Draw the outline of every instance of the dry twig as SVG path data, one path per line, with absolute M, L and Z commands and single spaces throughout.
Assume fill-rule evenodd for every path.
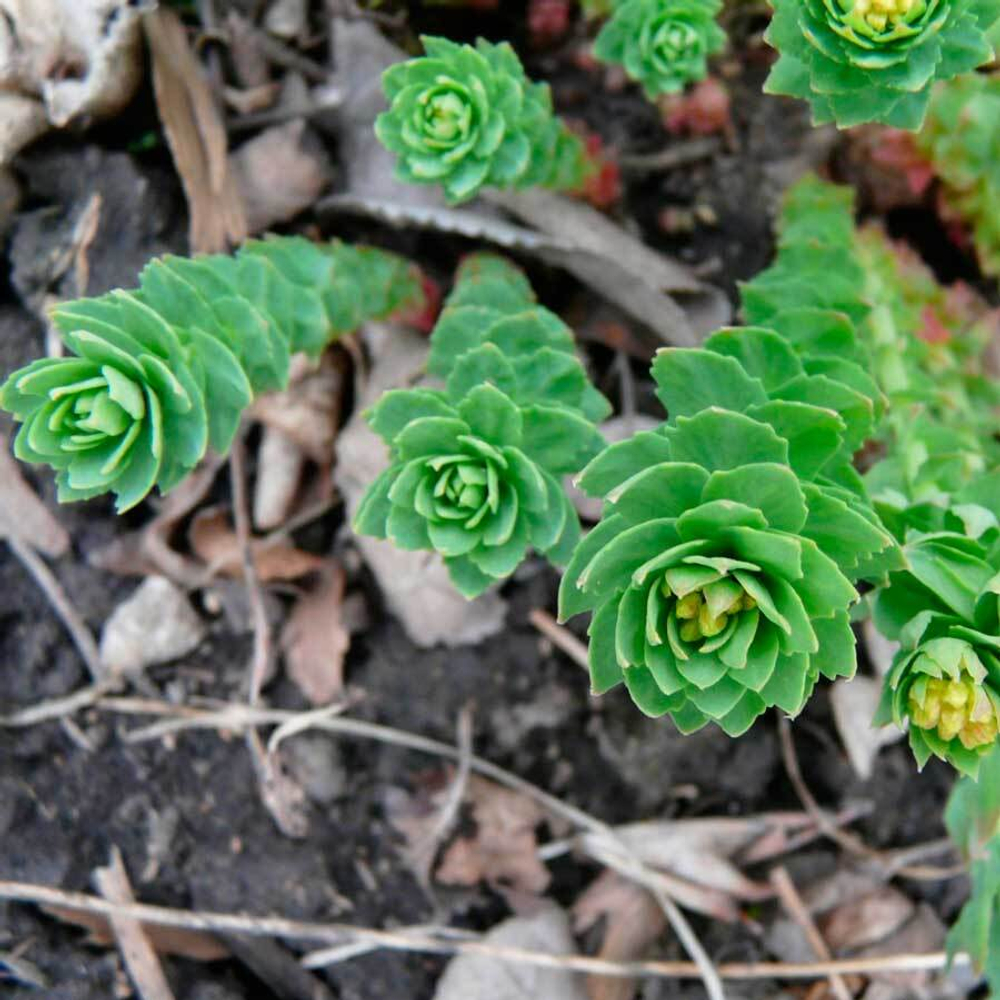
M 803 932 L 817 957 L 822 960 L 831 960 L 830 950 L 811 917 L 786 869 L 782 866 L 778 866 L 771 871 L 771 881 L 786 911 Z M 852 1000 L 852 994 L 840 974 L 831 974 L 829 978 L 830 987 L 838 1000 Z
M 337 923 L 316 923 L 281 918 L 186 910 L 138 903 L 120 904 L 85 894 L 27 883 L 0 881 L 0 899 L 54 906 L 194 930 L 319 941 L 340 947 L 350 943 L 364 943 L 381 949 L 446 955 L 472 953 L 515 963 L 617 977 L 699 978 L 702 970 L 692 961 L 647 961 L 619 962 L 579 955 L 560 955 L 486 943 L 479 936 L 444 928 L 417 927 L 382 930 Z M 871 975 L 892 972 L 937 971 L 945 968 L 949 959 L 943 951 L 924 955 L 902 954 L 807 963 L 766 962 L 721 964 L 717 970 L 721 978 L 752 980 L 811 980 L 835 974 Z M 302 963 L 310 968 L 324 963 L 307 954 Z M 955 964 L 967 964 L 968 956 L 961 954 L 955 957 Z
M 108 917 L 123 960 L 142 1000 L 175 1000 L 164 974 L 158 958 L 140 921 L 115 911 L 109 911 Z M 119 849 L 112 845 L 108 867 L 95 870 L 94 879 L 99 891 L 109 903 L 134 904 L 134 898 L 126 870 Z

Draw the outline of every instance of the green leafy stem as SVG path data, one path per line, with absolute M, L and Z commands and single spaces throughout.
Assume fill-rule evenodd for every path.
M 182 482 L 210 447 L 223 454 L 229 448 L 243 412 L 256 394 L 287 386 L 290 355 L 300 351 L 315 357 L 335 338 L 354 330 L 367 318 L 384 316 L 421 297 L 419 276 L 408 262 L 382 251 L 340 244 L 318 245 L 298 237 L 278 237 L 247 243 L 235 256 L 216 255 L 192 259 L 168 256 L 153 261 L 143 270 L 138 288 L 60 304 L 51 316 L 70 357 L 39 359 L 9 376 L 0 389 L 0 404 L 22 423 L 13 447 L 18 459 L 55 468 L 59 501 L 75 501 L 113 491 L 119 513 L 134 507 L 156 486 L 164 494 Z

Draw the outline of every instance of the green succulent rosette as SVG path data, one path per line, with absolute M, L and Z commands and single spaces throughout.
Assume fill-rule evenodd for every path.
M 807 496 L 789 462 L 789 443 L 768 424 L 742 414 L 713 407 L 607 448 L 579 477 L 580 488 L 607 501 L 603 519 L 577 548 L 562 581 L 559 604 L 561 619 L 592 609 L 589 657 L 593 690 L 599 694 L 623 682 L 640 710 L 651 716 L 669 714 L 681 732 L 692 732 L 712 721 L 736 737 L 771 705 L 797 715 L 821 674 L 830 677 L 853 675 L 856 651 L 847 609 L 858 595 L 848 578 L 805 532 L 810 513 Z
M 579 520 L 562 486 L 562 477 L 580 470 L 605 444 L 594 424 L 608 415 L 610 406 L 590 382 L 575 352 L 573 334 L 556 316 L 536 304 L 529 284 L 520 271 L 496 256 L 482 254 L 466 259 L 432 336 L 427 371 L 445 387 L 424 387 L 387 391 L 367 415 L 370 424 L 389 446 L 390 465 L 367 491 L 355 515 L 355 531 L 390 541 L 402 549 L 436 551 L 442 556 L 457 590 L 470 599 L 511 574 L 531 547 L 559 565 L 567 560 L 580 534 Z
M 721 8 L 720 0 L 624 0 L 615 9 L 595 41 L 594 54 L 599 60 L 623 66 L 629 77 L 642 85 L 647 97 L 652 101 L 659 95 L 679 92 L 688 84 L 702 80 L 708 75 L 707 58 L 725 47 L 726 36 L 715 20 Z
M 283 237 L 247 243 L 235 257 L 219 255 L 189 259 L 168 256 L 151 262 L 141 275 L 139 288 L 61 304 L 51 314 L 70 357 L 40 359 L 10 375 L 0 388 L 0 405 L 22 424 L 14 443 L 14 454 L 23 461 L 54 468 L 60 502 L 82 500 L 113 491 L 119 513 L 137 505 L 155 485 L 164 494 L 180 483 L 209 449 L 228 451 L 243 411 L 257 393 L 286 386 L 290 354 L 300 350 L 315 356 L 333 339 L 356 328 L 365 318 L 388 315 L 404 304 L 420 300 L 420 284 L 414 268 L 394 255 L 337 244 L 318 246 L 298 237 Z
M 985 34 L 1000 15 L 994 0 L 773 0 L 774 14 L 765 38 L 781 54 L 765 84 L 765 92 L 807 99 L 811 104 L 814 124 L 834 122 L 842 128 L 873 121 L 914 131 L 921 127 L 935 80 L 948 80 L 990 61 L 994 52 Z
M 948 762 L 964 774 L 976 776 L 982 758 L 996 746 L 1000 716 L 1000 581 L 995 569 L 998 533 L 995 525 L 978 538 L 951 532 L 913 533 L 904 550 L 908 569 L 892 575 L 888 586 L 878 591 L 874 605 L 874 621 L 880 632 L 901 645 L 886 679 L 875 724 L 908 726 L 909 743 L 921 768 L 932 755 Z
M 391 426 L 386 409 L 373 411 L 372 423 L 392 445 L 392 464 L 371 487 L 354 520 L 357 532 L 385 538 L 403 550 L 433 550 L 442 555 L 456 589 L 470 599 L 511 574 L 524 559 L 529 545 L 556 561 L 564 561 L 579 535 L 579 523 L 555 473 L 540 462 L 537 441 L 525 429 L 520 410 L 503 392 L 486 383 L 470 391 L 454 409 L 436 394 L 415 391 L 406 400 L 405 426 Z M 593 452 L 601 444 L 594 430 L 587 447 Z
M 505 188 L 537 185 L 572 190 L 583 182 L 588 168 L 582 144 L 554 114 L 549 86 L 529 81 L 516 54 L 508 43 L 493 44 L 480 39 L 475 46 L 457 44 L 440 37 L 422 37 L 426 55 L 391 66 L 381 78 L 390 109 L 378 116 L 374 128 L 381 143 L 397 157 L 397 176 L 405 182 L 441 184 L 448 200 L 455 203 L 470 199 L 483 185 Z

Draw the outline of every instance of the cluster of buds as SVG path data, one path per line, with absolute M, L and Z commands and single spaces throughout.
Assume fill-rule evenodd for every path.
M 958 679 L 922 675 L 912 684 L 907 699 L 911 724 L 925 730 L 935 730 L 943 741 L 958 739 L 968 751 L 994 743 L 998 735 L 998 722 L 996 709 L 981 683 L 987 672 L 970 646 L 963 658 L 963 667 Z M 921 670 L 921 664 L 915 664 L 914 670 Z

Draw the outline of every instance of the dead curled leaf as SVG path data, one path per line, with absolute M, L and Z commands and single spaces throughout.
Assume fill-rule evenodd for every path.
M 220 504 L 201 510 L 193 519 L 188 533 L 191 547 L 211 572 L 234 578 L 243 578 L 243 569 L 239 541 L 230 521 L 228 509 Z M 325 561 L 321 557 L 301 550 L 281 541 L 271 542 L 256 538 L 250 545 L 259 580 L 263 582 L 297 579 L 323 567 Z
M 473 833 L 456 837 L 443 852 L 435 874 L 436 880 L 444 884 L 471 886 L 484 882 L 497 889 L 532 895 L 543 893 L 550 881 L 549 872 L 538 858 L 536 830 L 545 815 L 532 799 L 472 774 L 466 784 L 463 804 L 475 826 Z M 405 839 L 403 851 L 413 865 L 423 868 L 426 862 L 423 853 L 428 837 L 439 821 L 440 813 L 454 777 L 453 769 L 446 768 L 424 776 L 417 793 L 409 794 L 398 790 L 386 804 L 390 823 Z M 417 871 L 423 879 L 426 871 Z
M 336 357 L 328 355 L 317 369 L 303 356 L 297 354 L 292 363 L 290 383 L 287 390 L 265 394 L 256 399 L 248 412 L 249 417 L 282 432 L 298 445 L 308 457 L 321 466 L 329 466 L 332 460 L 346 378 L 345 364 Z
M 350 634 L 343 621 L 342 612 L 346 578 L 342 567 L 330 558 L 322 569 L 318 586 L 296 602 L 282 631 L 280 643 L 284 652 L 286 673 L 313 706 L 329 704 L 342 692 L 344 658 L 350 646 Z
M 614 961 L 628 961 L 642 958 L 649 947 L 664 930 L 666 923 L 663 910 L 643 887 L 607 869 L 594 880 L 574 904 L 572 911 L 574 931 L 580 935 L 603 921 L 601 944 L 596 954 L 598 958 Z M 592 975 L 587 978 L 588 1000 L 631 1000 L 635 993 L 636 980 Z
M 140 29 L 141 4 L 119 0 L 0 0 L 0 165 L 9 161 L 21 148 L 53 126 L 61 128 L 78 118 L 112 116 L 130 100 L 141 78 Z
M 472 775 L 467 784 L 464 802 L 470 807 L 476 829 L 472 836 L 456 838 L 445 851 L 436 873 L 437 880 L 445 884 L 470 885 L 483 881 L 494 887 L 532 894 L 543 893 L 550 881 L 550 874 L 537 856 L 538 845 L 535 830 L 545 815 L 533 800 L 480 777 Z

